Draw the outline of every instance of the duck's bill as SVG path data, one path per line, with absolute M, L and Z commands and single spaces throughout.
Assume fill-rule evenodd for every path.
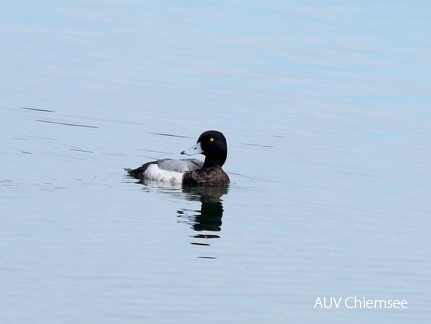
M 200 142 L 197 143 L 197 144 L 190 148 L 186 150 L 181 152 L 181 154 L 186 155 L 192 155 L 199 154 L 203 153 Z

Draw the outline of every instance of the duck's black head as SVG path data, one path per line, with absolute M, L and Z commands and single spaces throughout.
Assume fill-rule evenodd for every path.
M 181 152 L 181 154 L 191 155 L 198 154 L 202 154 L 206 156 L 204 166 L 222 166 L 225 162 L 227 158 L 227 142 L 225 136 L 221 132 L 213 130 L 209 130 L 201 134 L 197 141 L 196 145 L 185 151 Z

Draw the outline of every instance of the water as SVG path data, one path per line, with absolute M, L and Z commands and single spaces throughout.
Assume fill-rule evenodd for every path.
M 173 323 L 352 322 L 423 322 L 430 319 L 430 224 L 430 78 L 429 5 L 419 1 L 406 3 L 378 2 L 345 3 L 340 1 L 308 2 L 191 2 L 181 5 L 175 2 L 140 3 L 135 1 L 36 3 L 28 1 L 5 3 L 1 12 L 0 143 L 1 166 L 0 177 L 1 226 L 0 231 L 0 318 L 3 323 Z M 185 191 L 177 187 L 137 184 L 125 175 L 122 167 L 136 167 L 155 158 L 181 158 L 179 152 L 193 145 L 202 130 L 219 129 L 227 136 L 229 151 L 224 169 L 233 181 L 227 191 Z M 407 309 L 383 309 L 315 308 L 317 298 L 352 298 L 408 300 Z

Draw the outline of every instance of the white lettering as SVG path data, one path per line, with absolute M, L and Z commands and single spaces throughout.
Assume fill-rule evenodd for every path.
M 387 309 L 386 305 L 388 302 L 389 307 L 388 308 L 390 308 L 391 308 L 391 300 L 390 300 L 387 302 L 385 300 L 375 300 L 374 303 L 375 303 L 375 307 L 373 308 L 378 308 L 382 308 L 382 302 L 384 305 L 383 309 L 384 307 L 385 309 L 386 307 Z M 379 306 L 377 307 L 377 303 Z
M 332 306 L 332 297 L 328 300 L 330 301 L 329 306 L 327 305 L 326 304 L 326 297 L 323 298 L 324 303 L 323 304 L 325 308 L 331 308 Z
M 355 295 L 354 297 L 355 303 L 355 307 L 353 308 L 357 308 L 357 304 L 359 303 L 359 308 L 361 308 L 361 302 L 359 299 L 358 301 Z
M 365 302 L 365 297 L 363 297 L 364 301 L 364 308 L 375 308 L 373 307 L 374 305 L 374 304 L 372 300 L 366 300 Z
M 338 300 L 338 304 L 335 297 L 332 297 L 334 301 L 335 307 L 338 309 L 340 305 L 342 298 L 341 296 Z
M 408 300 L 396 300 L 388 299 L 390 300 L 380 299 L 367 299 L 364 297 L 361 299 L 356 296 L 351 296 L 344 299 L 344 307 L 350 309 L 356 308 L 363 309 L 392 309 L 390 308 L 398 309 L 402 308 L 404 309 L 408 307 Z M 338 309 L 342 305 L 343 297 L 323 297 L 323 299 L 318 296 L 315 302 L 314 308 L 319 307 L 328 309 L 333 307 Z
M 321 297 L 317 297 L 317 299 L 314 306 L 315 309 L 318 304 L 320 307 L 321 308 L 323 308 L 320 298 Z
M 345 307 L 348 308 L 354 308 L 354 306 L 349 306 L 348 303 L 349 300 L 353 299 L 353 297 L 349 297 L 345 299 Z

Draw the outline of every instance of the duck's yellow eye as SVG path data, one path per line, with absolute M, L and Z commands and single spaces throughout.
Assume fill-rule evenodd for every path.
M 211 141 L 209 142 L 213 142 L 214 140 L 215 139 L 211 137 L 209 140 Z

